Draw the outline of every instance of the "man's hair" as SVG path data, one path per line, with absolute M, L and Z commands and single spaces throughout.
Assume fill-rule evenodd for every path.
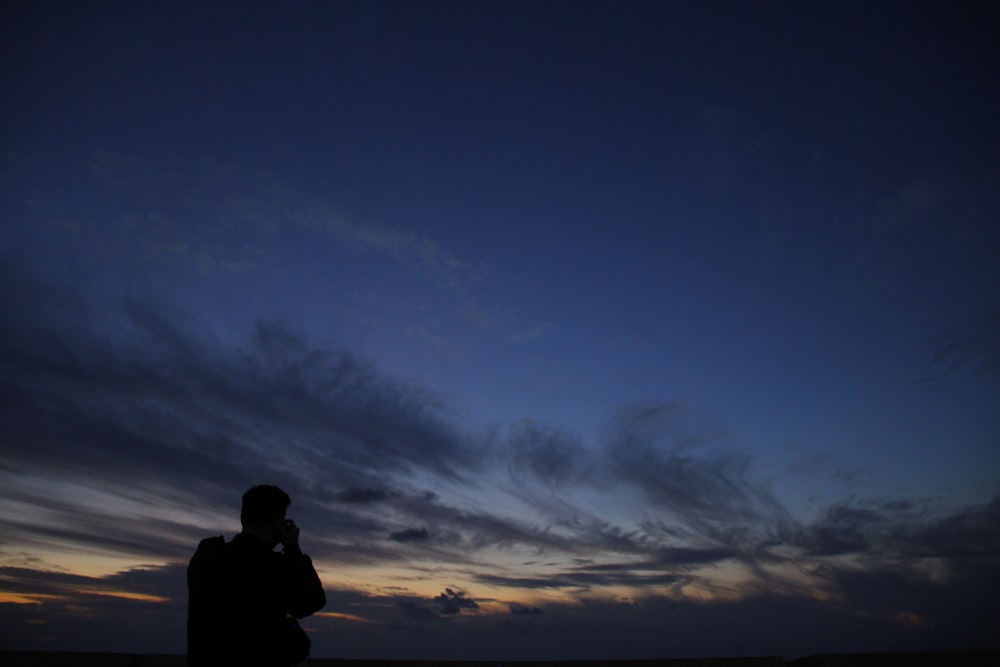
M 279 487 L 272 485 L 256 485 L 245 492 L 242 498 L 241 521 L 244 526 L 260 526 L 279 518 L 284 514 L 291 502 L 290 497 Z

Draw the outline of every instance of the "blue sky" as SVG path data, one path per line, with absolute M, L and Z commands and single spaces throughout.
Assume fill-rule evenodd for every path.
M 254 482 L 282 484 L 328 588 L 328 614 L 308 621 L 320 658 L 625 658 L 993 647 L 1000 611 L 982 593 L 997 576 L 1000 282 L 997 60 L 982 5 L 762 3 L 375 3 L 12 4 L 4 8 L 3 253 L 0 601 L 2 648 L 183 651 L 183 567 L 201 536 L 238 531 L 238 496 Z M 130 632 L 115 624 L 127 607 Z

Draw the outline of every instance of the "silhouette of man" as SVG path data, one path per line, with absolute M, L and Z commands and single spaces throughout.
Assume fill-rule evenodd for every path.
M 310 641 L 295 620 L 315 613 L 326 605 L 325 592 L 310 559 L 299 547 L 299 528 L 285 516 L 291 498 L 277 486 L 257 485 L 243 494 L 241 517 L 242 531 L 227 543 L 222 536 L 203 539 L 190 561 L 187 572 L 188 590 L 187 654 L 189 667 L 236 665 L 252 667 L 273 667 L 297 664 L 308 656 Z M 283 552 L 273 551 L 279 543 L 283 545 Z

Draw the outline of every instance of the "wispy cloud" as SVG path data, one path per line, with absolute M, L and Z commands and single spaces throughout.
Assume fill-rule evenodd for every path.
M 389 539 L 398 542 L 402 542 L 425 541 L 429 539 L 429 534 L 426 528 L 419 528 L 417 529 L 408 529 L 394 532 L 390 534 Z
M 346 213 L 336 202 L 292 188 L 270 172 L 251 172 L 209 159 L 194 163 L 155 162 L 120 153 L 93 151 L 89 172 L 95 184 L 113 192 L 130 227 L 134 228 L 151 252 L 185 255 L 203 268 L 265 265 L 262 261 L 287 245 L 280 240 L 304 232 L 316 236 L 318 241 L 332 238 L 358 251 L 369 251 L 407 268 L 457 294 L 466 294 L 470 285 L 479 283 L 488 270 L 484 263 L 460 258 L 437 239 L 415 231 L 367 220 L 363 216 Z M 261 240 L 256 245 L 246 239 Z
M 928 361 L 929 375 L 918 382 L 926 382 L 941 379 L 963 370 L 979 375 L 996 378 L 1000 375 L 1000 312 L 956 329 L 932 341 L 928 346 L 930 350 L 930 357 Z
M 315 302 L 334 291 L 340 296 L 332 308 L 340 319 L 347 319 L 363 329 L 385 330 L 426 344 L 452 362 L 461 358 L 468 335 L 498 346 L 544 336 L 553 325 L 524 322 L 514 306 L 498 295 L 504 291 L 483 258 L 468 255 L 418 224 L 388 223 L 369 213 L 348 210 L 330 195 L 290 186 L 273 173 L 257 172 L 212 160 L 151 159 L 98 149 L 84 158 L 84 165 L 50 165 L 11 155 L 12 190 L 31 189 L 36 195 L 30 211 L 22 212 L 25 246 L 86 272 L 90 281 L 98 272 L 117 284 L 147 284 L 168 294 L 174 284 L 255 285 L 261 301 L 280 283 L 291 280 Z M 67 181 L 93 193 L 100 206 L 67 195 Z
M 506 344 L 512 345 L 544 337 L 548 335 L 555 329 L 555 325 L 548 322 L 534 324 L 528 327 L 514 332 L 507 339 Z

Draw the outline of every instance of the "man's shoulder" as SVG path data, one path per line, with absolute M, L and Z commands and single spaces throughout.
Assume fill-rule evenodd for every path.
M 219 535 L 219 536 L 208 537 L 201 540 L 198 547 L 197 552 L 202 552 L 206 553 L 215 552 L 220 552 L 225 549 L 226 542 L 223 536 Z
M 215 536 L 202 539 L 191 559 L 191 564 L 207 561 L 217 560 L 225 555 L 227 542 L 223 536 Z

